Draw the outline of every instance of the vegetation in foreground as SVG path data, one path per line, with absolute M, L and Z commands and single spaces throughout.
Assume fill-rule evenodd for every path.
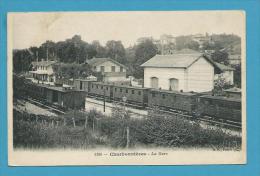
M 241 137 L 229 134 L 219 128 L 203 128 L 196 122 L 192 122 L 182 118 L 173 116 L 170 117 L 162 115 L 156 114 L 155 111 L 150 112 L 147 118 L 137 119 L 130 118 L 130 114 L 122 108 L 116 106 L 111 117 L 105 116 L 94 110 L 87 113 L 86 112 L 72 111 L 63 116 L 57 117 L 46 117 L 38 114 L 38 116 L 24 112 L 19 112 L 14 110 L 14 129 L 13 136 L 14 148 L 42 149 L 55 148 L 72 148 L 83 149 L 100 147 L 119 148 L 126 148 L 127 146 L 131 148 L 136 148 L 140 147 L 145 148 L 157 147 L 178 148 L 210 148 L 213 150 L 241 150 Z

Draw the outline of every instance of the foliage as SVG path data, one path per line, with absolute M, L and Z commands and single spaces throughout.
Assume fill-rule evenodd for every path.
M 235 68 L 234 75 L 234 82 L 235 86 L 241 88 L 241 64 L 237 64 L 239 65 L 235 65 L 234 68 Z
M 212 60 L 219 63 L 224 63 L 226 66 L 228 63 L 228 56 L 229 56 L 227 52 L 225 51 L 215 51 L 211 56 Z
M 76 127 L 68 123 L 64 124 L 60 123 L 56 126 L 51 125 L 53 120 L 60 121 L 62 122 L 63 117 L 47 118 L 43 116 L 37 121 L 28 114 L 14 111 L 14 134 L 14 147 L 17 148 L 21 147 L 26 148 L 90 148 L 99 146 L 103 146 L 116 148 L 120 147 L 121 148 L 126 146 L 126 133 L 125 126 L 127 125 L 130 130 L 130 146 L 133 147 L 143 146 L 152 147 L 193 147 L 212 148 L 215 150 L 221 150 L 240 149 L 241 145 L 241 137 L 233 136 L 220 128 L 208 127 L 201 127 L 199 123 L 190 121 L 177 116 L 168 116 L 154 111 L 152 118 L 149 114 L 148 118 L 136 119 L 132 118 L 127 120 L 122 118 L 104 116 L 94 110 L 88 113 L 84 112 L 75 112 Z M 87 128 L 83 127 L 87 115 L 88 119 L 89 119 Z M 66 119 L 71 119 L 71 113 L 66 115 Z M 91 127 L 95 118 L 95 130 Z
M 199 43 L 195 41 L 193 41 L 191 36 L 180 36 L 176 37 L 176 48 L 177 50 L 181 50 L 187 48 L 194 50 L 199 50 Z
M 218 78 L 214 80 L 214 89 L 213 91 L 215 95 L 224 95 L 224 91 L 223 90 L 227 88 L 230 88 L 230 86 L 226 81 L 226 80 L 222 74 L 218 75 Z
M 113 59 L 119 62 L 124 64 L 125 62 L 125 49 L 121 41 L 117 41 L 111 40 L 107 42 L 106 45 L 107 52 L 106 57 L 112 58 Z
M 158 53 L 158 49 L 154 43 L 150 40 L 145 40 L 145 41 L 137 45 L 135 49 L 135 59 L 133 65 L 133 67 L 135 71 L 133 74 L 134 77 L 139 78 L 143 78 L 143 68 L 139 66 L 154 56 Z
M 53 68 L 55 73 L 58 79 L 59 78 L 70 78 L 87 77 L 89 75 L 91 75 L 93 73 L 89 65 L 88 64 L 84 64 L 70 63 L 71 64 L 65 63 L 58 63 L 53 66 Z

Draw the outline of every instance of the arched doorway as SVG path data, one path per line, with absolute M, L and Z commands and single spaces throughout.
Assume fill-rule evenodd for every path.
M 171 90 L 178 91 L 179 87 L 179 83 L 178 79 L 172 78 L 170 78 L 169 81 L 169 89 Z
M 151 77 L 151 88 L 159 89 L 158 88 L 158 78 L 156 77 Z

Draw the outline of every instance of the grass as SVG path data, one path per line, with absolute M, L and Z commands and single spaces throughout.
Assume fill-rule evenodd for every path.
M 13 139 L 15 148 L 31 148 L 35 149 L 60 148 L 77 148 L 84 149 L 100 147 L 119 148 L 125 148 L 127 139 L 126 127 L 129 127 L 130 135 L 129 133 L 130 145 L 131 148 L 137 148 L 141 146 L 145 148 L 151 147 L 180 148 L 210 148 L 213 150 L 241 150 L 241 137 L 232 135 L 219 128 L 202 128 L 199 123 L 193 122 L 183 119 L 175 117 L 159 115 L 153 112 L 153 115 L 148 115 L 148 118 L 139 119 L 135 119 L 123 116 L 121 110 L 119 114 L 112 113 L 111 117 L 105 116 L 94 110 L 88 113 L 84 112 L 70 112 L 61 117 L 48 117 L 31 115 L 24 112 L 19 112 L 14 110 L 14 134 Z M 63 122 L 65 118 L 66 123 Z

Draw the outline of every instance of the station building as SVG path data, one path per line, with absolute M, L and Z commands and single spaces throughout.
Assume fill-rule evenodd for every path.
M 214 87 L 214 73 L 215 65 L 213 61 L 204 55 L 198 52 L 188 54 L 178 53 L 170 55 L 157 55 L 152 58 L 140 66 L 144 68 L 144 87 L 159 89 L 178 91 L 189 92 L 193 91 L 196 92 L 204 92 L 211 91 Z

